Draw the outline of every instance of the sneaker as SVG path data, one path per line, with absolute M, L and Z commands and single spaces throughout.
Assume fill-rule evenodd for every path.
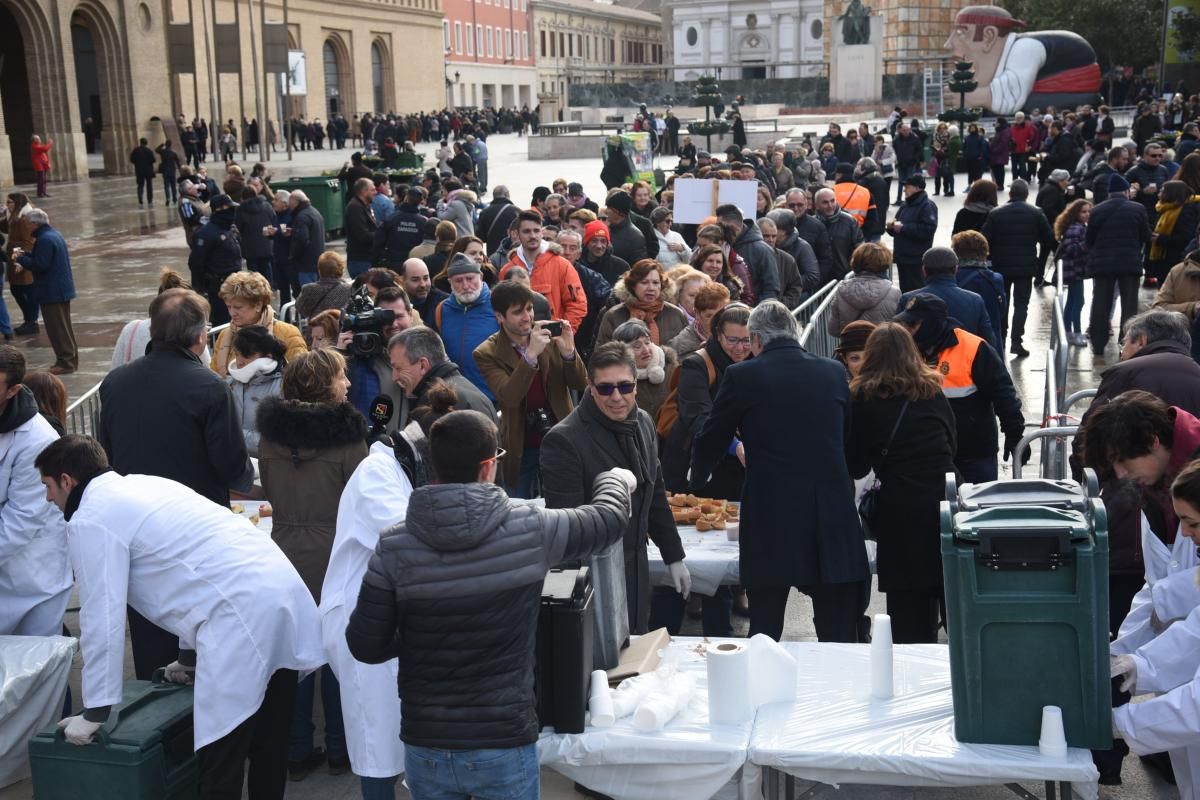
M 289 780 L 295 782 L 304 780 L 312 771 L 326 761 L 325 749 L 316 746 L 306 757 L 299 761 L 288 761 L 288 772 Z
M 1020 358 L 1024 358 L 1029 356 L 1030 352 L 1024 348 L 1021 342 L 1015 341 L 1011 343 L 1010 353 Z

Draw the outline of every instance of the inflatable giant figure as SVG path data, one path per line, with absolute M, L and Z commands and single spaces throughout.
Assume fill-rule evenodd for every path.
M 947 46 L 956 59 L 973 62 L 979 88 L 965 96 L 968 106 L 980 106 L 998 115 L 1011 115 L 1017 111 L 1054 106 L 1061 108 L 1096 103 L 1102 77 L 1092 45 L 1076 34 L 1068 31 L 1014 32 L 1027 26 L 1025 22 L 1013 18 L 1009 12 L 997 6 L 967 6 L 958 12 Z

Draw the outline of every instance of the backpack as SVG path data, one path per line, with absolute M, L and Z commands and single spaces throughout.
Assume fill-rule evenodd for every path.
M 664 440 L 674 427 L 678 419 L 677 397 L 679 376 L 682 369 L 676 369 L 671 378 L 669 385 L 669 392 L 663 403 L 658 410 L 656 418 L 656 430 L 659 437 Z M 702 348 L 699 353 L 706 366 L 707 371 L 708 385 L 710 389 L 715 384 L 717 376 L 714 363 L 706 350 Z

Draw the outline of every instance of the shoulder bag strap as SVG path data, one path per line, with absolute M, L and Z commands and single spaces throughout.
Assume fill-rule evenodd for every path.
M 885 458 L 888 454 L 891 445 L 894 439 L 902 420 L 904 417 L 910 401 L 906 399 L 903 404 L 900 412 L 884 447 L 881 452 L 881 458 Z

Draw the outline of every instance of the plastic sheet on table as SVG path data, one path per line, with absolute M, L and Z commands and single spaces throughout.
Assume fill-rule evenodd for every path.
M 28 740 L 62 717 L 62 708 L 77 640 L 69 637 L 0 636 L 0 788 L 29 776 Z
M 679 669 L 693 675 L 696 681 L 696 690 L 687 708 L 657 732 L 641 732 L 634 728 L 632 715 L 617 720 L 613 726 L 602 729 L 589 727 L 581 734 L 560 735 L 549 732 L 543 733 L 538 744 L 540 763 L 593 790 L 618 800 L 694 800 L 712 797 L 737 778 L 746 758 L 752 724 L 748 722 L 737 726 L 709 725 L 706 664 L 699 639 L 675 639 L 669 647 L 679 654 Z
M 842 783 L 901 786 L 970 786 L 1032 781 L 1071 782 L 1080 797 L 1096 798 L 1098 773 L 1087 750 L 1071 749 L 1064 759 L 1042 757 L 1037 748 L 959 743 L 955 738 L 948 650 L 944 645 L 897 645 L 894 651 L 895 696 L 887 701 L 870 699 L 870 648 L 866 645 L 784 642 L 784 646 L 800 663 L 796 702 L 766 707 L 758 711 L 749 751 L 748 778 L 754 782 L 761 778 L 759 767 L 772 767 L 806 780 L 835 785 Z

